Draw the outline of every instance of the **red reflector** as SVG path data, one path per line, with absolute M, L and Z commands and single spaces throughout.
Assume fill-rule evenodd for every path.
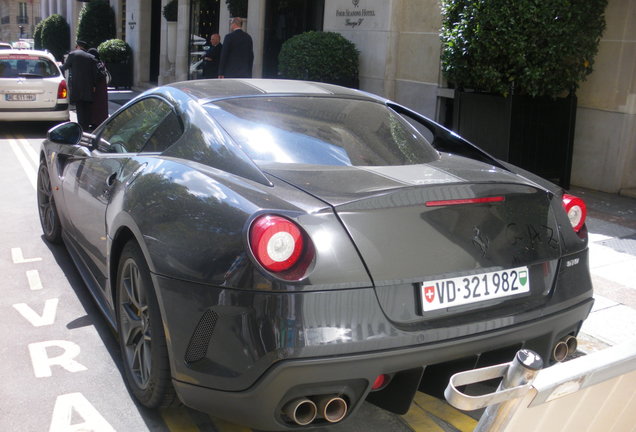
M 486 203 L 501 202 L 505 201 L 505 196 L 497 196 L 495 197 L 486 197 L 478 198 L 458 199 L 446 200 L 430 201 L 426 202 L 426 207 L 444 206 L 457 205 Z
M 388 381 L 388 377 L 386 374 L 382 374 L 378 376 L 377 376 L 373 384 L 371 389 L 373 390 L 377 390 L 383 387 Z

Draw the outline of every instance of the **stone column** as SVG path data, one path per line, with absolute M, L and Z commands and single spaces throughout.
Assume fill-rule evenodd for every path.
M 244 26 L 243 30 L 250 34 L 253 40 L 254 59 L 253 70 L 253 77 L 258 78 L 262 77 L 263 57 L 264 34 L 265 18 L 265 1 L 261 0 L 249 0 L 248 9 L 247 26 Z
M 225 35 L 229 32 L 229 28 L 230 14 L 225 1 L 221 0 L 219 8 L 219 33 L 222 42 Z
M 177 36 L 177 45 L 175 67 L 175 77 L 176 81 L 188 80 L 189 58 L 188 52 L 190 41 L 190 30 L 189 25 L 190 5 L 189 0 L 179 0 L 178 11 Z

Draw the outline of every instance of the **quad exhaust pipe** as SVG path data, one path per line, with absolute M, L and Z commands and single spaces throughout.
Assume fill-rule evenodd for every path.
M 286 416 L 294 423 L 301 426 L 308 425 L 316 419 L 317 411 L 317 406 L 313 401 L 305 397 L 290 401 L 286 404 L 283 410 Z
M 308 397 L 303 397 L 295 399 L 289 402 L 284 406 L 283 411 L 289 420 L 297 425 L 304 426 L 314 422 L 318 417 L 330 423 L 335 423 L 341 421 L 346 415 L 348 411 L 348 405 L 344 398 L 337 395 L 312 396 L 313 400 Z
M 318 415 L 322 418 L 324 418 L 327 422 L 334 423 L 341 421 L 345 416 L 348 410 L 347 402 L 342 398 L 338 396 L 323 396 L 317 399 Z
M 576 337 L 569 335 L 563 338 L 556 343 L 553 349 L 552 354 L 553 359 L 558 362 L 562 362 L 570 355 L 576 352 L 578 344 Z

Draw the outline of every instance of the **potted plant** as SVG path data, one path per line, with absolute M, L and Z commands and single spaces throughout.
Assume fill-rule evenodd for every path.
M 576 110 L 576 87 L 591 72 L 599 41 L 605 27 L 604 14 L 607 0 L 590 0 L 579 3 L 565 2 L 558 0 L 516 0 L 512 2 L 505 0 L 476 1 L 470 0 L 442 0 L 442 72 L 456 91 L 453 106 L 453 129 L 497 157 L 513 163 L 567 187 L 569 182 Z
M 338 33 L 332 32 L 322 32 L 310 31 L 293 37 L 284 42 L 281 48 L 279 56 L 279 74 L 284 78 L 317 81 L 358 88 L 358 65 L 359 53 L 354 44 Z
M 111 81 L 109 85 L 113 87 L 131 88 L 132 84 L 132 49 L 126 42 L 120 39 L 110 39 L 101 43 L 97 49 L 99 53 L 101 60 L 105 63 L 107 68 L 111 75 Z

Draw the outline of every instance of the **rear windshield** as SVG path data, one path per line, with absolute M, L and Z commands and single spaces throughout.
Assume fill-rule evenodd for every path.
M 52 61 L 47 58 L 25 54 L 0 54 L 0 78 L 14 78 L 21 77 L 46 78 L 59 76 L 59 70 Z
M 224 128 L 247 154 L 257 163 L 269 162 L 323 165 L 377 166 L 411 165 L 430 162 L 438 158 L 438 154 L 422 135 L 396 113 L 381 103 L 351 99 L 343 99 L 328 97 L 256 97 L 223 100 L 205 105 L 209 112 Z

